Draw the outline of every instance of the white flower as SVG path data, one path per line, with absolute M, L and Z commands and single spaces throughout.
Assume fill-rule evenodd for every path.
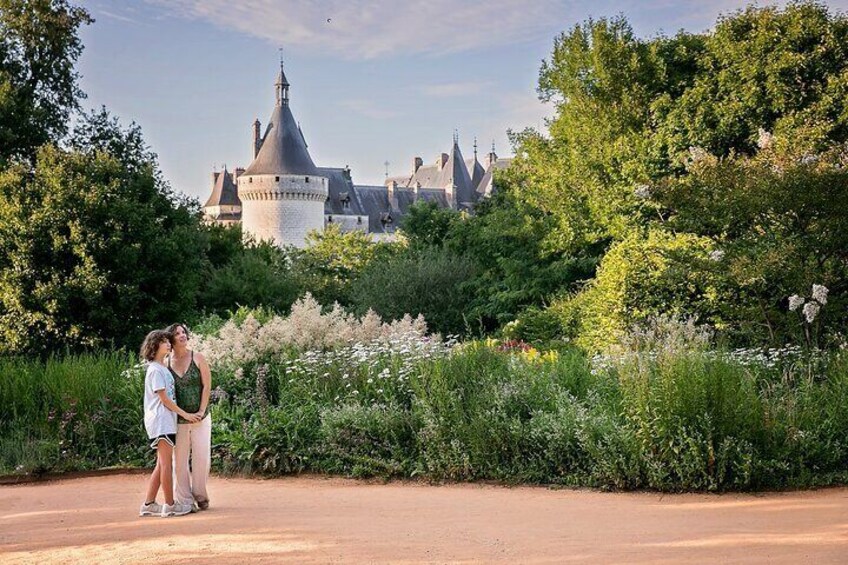
M 762 128 L 759 128 L 758 133 L 759 137 L 758 138 L 757 144 L 760 149 L 766 149 L 772 145 L 773 139 L 773 135 L 769 132 Z
M 789 311 L 795 311 L 804 304 L 805 300 L 804 298 L 796 294 L 789 297 Z
M 812 323 L 815 319 L 820 311 L 821 307 L 818 303 L 814 302 L 807 302 L 803 308 L 803 313 L 808 323 Z
M 642 184 L 637 186 L 636 186 L 634 190 L 634 194 L 636 198 L 645 200 L 651 198 L 651 189 L 648 185 Z
M 725 253 L 723 250 L 717 250 L 719 249 L 712 251 L 709 255 L 709 259 L 715 262 L 719 262 L 723 260 Z
M 812 289 L 812 298 L 818 302 L 822 306 L 827 304 L 827 299 L 829 292 L 828 288 L 822 285 L 813 284 Z
M 689 150 L 689 159 L 691 164 L 695 164 L 705 160 L 708 158 L 709 154 L 706 150 L 700 147 L 696 146 L 690 146 L 688 152 Z

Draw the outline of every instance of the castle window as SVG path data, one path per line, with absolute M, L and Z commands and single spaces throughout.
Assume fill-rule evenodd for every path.
M 308 177 L 309 176 L 305 177 L 305 182 L 308 183 L 310 182 L 310 178 Z
M 251 183 L 253 182 L 253 177 L 251 176 L 252 177 L 248 177 L 248 182 Z
M 328 216 L 328 223 L 332 223 L 333 222 L 333 218 L 332 216 Z
M 280 177 L 278 176 L 275 177 L 275 182 L 279 182 L 280 181 Z
M 362 224 L 362 218 L 363 217 L 359 216 L 357 218 L 357 224 Z

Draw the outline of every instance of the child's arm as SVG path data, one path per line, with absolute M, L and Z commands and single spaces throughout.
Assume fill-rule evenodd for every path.
M 190 422 L 194 422 L 199 421 L 200 417 L 196 414 L 190 414 L 178 407 L 168 396 L 164 388 L 156 391 L 164 406 L 184 419 Z

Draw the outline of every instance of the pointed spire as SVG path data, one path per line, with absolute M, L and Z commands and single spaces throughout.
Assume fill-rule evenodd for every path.
M 285 75 L 284 70 L 283 51 L 280 47 L 280 71 L 275 85 L 276 89 L 276 106 L 288 105 L 289 97 L 289 89 L 290 85 Z
M 477 143 L 477 138 L 475 135 L 474 138 L 473 148 L 474 158 L 475 162 L 477 159 L 478 150 Z

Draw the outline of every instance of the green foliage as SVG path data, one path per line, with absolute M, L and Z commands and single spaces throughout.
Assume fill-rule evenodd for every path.
M 578 300 L 580 309 L 579 336 L 578 343 L 589 350 L 595 351 L 616 343 L 634 326 L 662 314 L 689 315 L 699 317 L 701 321 L 721 325 L 718 309 L 715 277 L 711 270 L 699 266 L 709 264 L 710 240 L 685 233 L 674 235 L 654 229 L 645 236 L 636 234 L 614 245 L 604 257 L 596 275 Z
M 371 308 L 384 319 L 401 319 L 406 313 L 413 316 L 423 315 L 431 331 L 447 334 L 460 334 L 466 331 L 470 321 L 465 317 L 474 298 L 474 292 L 468 282 L 473 280 L 478 272 L 477 264 L 470 257 L 434 247 L 408 249 L 370 264 L 352 286 L 353 302 L 361 314 Z
M 375 244 L 368 235 L 360 231 L 342 232 L 338 225 L 326 225 L 323 232 L 313 231 L 307 237 L 305 249 L 295 251 L 294 258 L 295 274 L 301 287 L 308 290 L 321 304 L 331 304 L 336 301 L 343 306 L 352 304 L 350 287 L 364 269 L 379 255 L 389 252 L 386 246 Z
M 144 373 L 132 372 L 125 376 L 124 372 L 132 362 L 126 355 L 109 353 L 105 354 L 55 357 L 43 361 L 20 358 L 0 357 L 0 400 L 4 407 L 0 416 L 0 475 L 14 472 L 58 472 L 68 470 L 88 469 L 117 464 L 142 465 L 149 457 L 149 450 L 143 440 L 141 400 Z
M 553 294 L 574 288 L 578 282 L 591 276 L 596 265 L 598 248 L 588 248 L 573 252 L 552 248 L 545 239 L 553 228 L 551 217 L 516 195 L 511 179 L 508 185 L 488 199 L 479 203 L 475 215 L 455 224 L 445 244 L 448 249 L 470 256 L 478 266 L 475 276 L 466 282 L 471 298 L 466 309 L 466 317 L 482 325 L 483 330 L 492 330 L 513 319 L 526 307 L 532 305 L 540 306 Z
M 229 261 L 211 269 L 209 275 L 202 283 L 198 296 L 198 306 L 210 313 L 224 314 L 236 305 L 249 308 L 264 307 L 277 312 L 286 312 L 299 295 L 300 291 L 291 271 L 289 257 L 285 251 L 269 243 L 253 244 L 242 246 L 239 240 L 240 248 L 233 246 L 232 255 Z M 240 234 L 240 230 L 230 230 L 234 233 Z
M 77 84 L 79 76 L 73 66 L 81 54 L 83 47 L 78 35 L 79 28 L 93 21 L 85 9 L 74 6 L 65 0 L 1 0 L 0 5 L 0 165 L 4 165 L 12 158 L 33 158 L 37 148 L 46 143 L 59 141 L 67 131 L 70 113 L 78 108 L 78 101 L 83 95 Z
M 707 158 L 689 167 L 689 174 L 669 181 L 658 187 L 656 198 L 667 212 L 669 227 L 712 239 L 722 255 L 711 267 L 719 281 L 721 299 L 718 304 L 730 335 L 742 340 L 780 344 L 799 339 L 800 324 L 797 315 L 786 310 L 786 298 L 793 294 L 808 295 L 813 283 L 830 288 L 830 299 L 815 327 L 830 335 L 840 331 L 846 321 L 844 296 L 848 288 L 848 220 L 844 212 L 848 207 L 848 175 L 845 171 L 843 147 L 839 145 L 814 155 L 798 148 L 793 140 L 775 137 L 770 145 L 751 157 L 733 156 L 722 159 Z
M 1 353 L 54 351 L 63 347 L 90 347 L 110 341 L 135 345 L 149 327 L 173 319 L 181 319 L 191 307 L 204 267 L 204 244 L 195 209 L 175 199 L 155 170 L 155 158 L 146 147 L 136 126 L 124 130 L 103 111 L 86 117 L 85 126 L 72 138 L 70 151 L 47 145 L 40 149 L 33 169 L 19 163 L 0 173 L 0 310 Z
M 409 353 L 385 351 L 360 365 L 350 353 L 368 350 L 362 343 L 340 354 L 291 352 L 290 356 L 258 362 L 234 371 L 213 367 L 214 386 L 225 393 L 212 405 L 214 467 L 225 472 L 276 474 L 316 471 L 356 476 L 417 476 L 432 480 L 490 480 L 570 484 L 605 488 L 720 491 L 840 484 L 848 478 L 848 358 L 841 354 L 800 354 L 787 351 L 767 355 L 668 345 L 663 347 L 589 359 L 577 349 L 563 349 L 558 355 L 469 342 L 448 353 L 407 362 Z M 138 367 L 122 375 L 131 362 L 126 356 L 88 355 L 42 361 L 0 359 L 0 400 L 7 409 L 0 416 L 0 473 L 59 471 L 118 464 L 144 465 L 150 458 L 141 424 L 140 401 L 143 373 Z
M 401 229 L 404 235 L 408 239 L 410 246 L 441 246 L 447 238 L 452 228 L 461 218 L 460 212 L 447 208 L 441 208 L 436 201 L 419 200 L 410 206 L 402 220 Z
M 720 18 L 713 32 L 704 37 L 704 48 L 697 58 L 697 71 L 682 96 L 676 99 L 666 96 L 656 102 L 659 136 L 672 155 L 691 146 L 699 146 L 719 156 L 755 152 L 759 128 L 790 138 L 800 128 L 814 128 L 814 135 L 798 142 L 848 141 L 848 115 L 846 109 L 848 54 L 848 17 L 841 13 L 831 14 L 825 5 L 812 2 L 793 2 L 784 7 L 749 7 L 742 11 Z

